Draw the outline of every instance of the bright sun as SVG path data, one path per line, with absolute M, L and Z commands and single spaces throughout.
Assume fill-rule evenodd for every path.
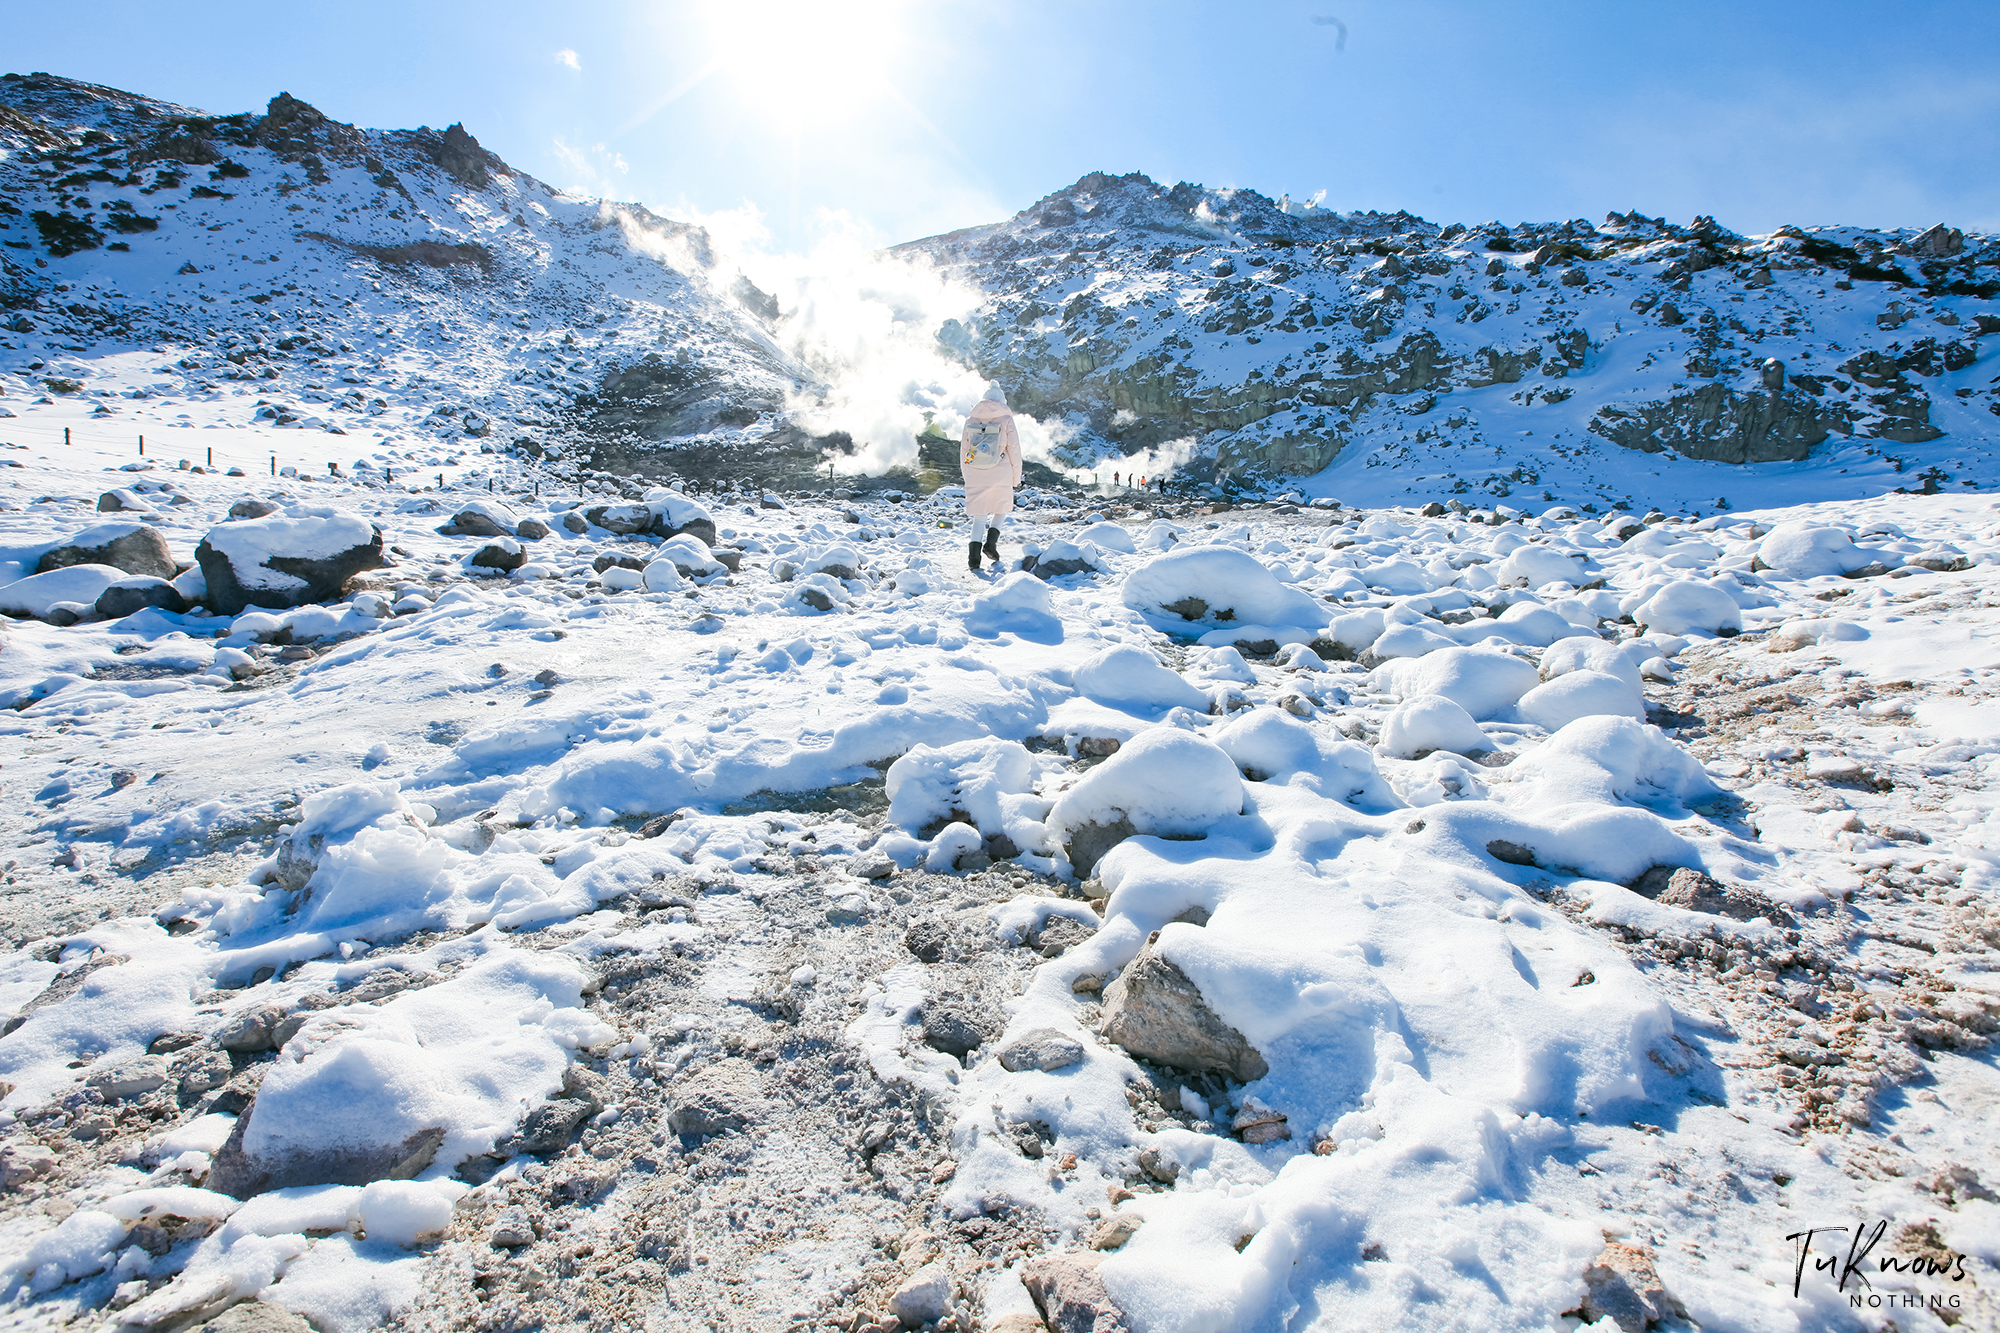
M 768 113 L 789 129 L 849 121 L 863 109 L 890 95 L 901 38 L 903 0 L 849 0 L 848 4 L 809 0 L 718 0 L 707 7 L 706 20 L 716 74 L 735 83 L 745 102 Z

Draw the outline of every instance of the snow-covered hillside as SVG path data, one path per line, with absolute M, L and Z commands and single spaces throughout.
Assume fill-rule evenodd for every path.
M 718 264 L 704 232 L 635 207 L 567 196 L 505 165 L 461 129 L 373 132 L 342 124 L 281 93 L 263 115 L 213 116 L 126 93 L 39 74 L 0 77 L 0 296 L 9 313 L 0 340 L 0 406 L 22 442 L 84 436 L 130 444 L 150 431 L 154 450 L 241 466 L 299 461 L 278 429 L 345 432 L 340 464 L 431 469 L 466 447 L 537 456 L 553 445 L 573 462 L 630 472 L 636 443 L 675 439 L 682 455 L 652 469 L 703 474 L 716 454 L 800 452 L 809 473 L 818 453 L 785 432 L 785 397 L 811 379 L 771 341 L 768 299 Z M 183 439 L 170 433 L 197 420 L 246 435 Z
M 1557 223 L 1442 227 L 1408 214 L 1342 213 L 1240 191 L 1093 174 L 1006 221 L 900 246 L 897 254 L 930 256 L 988 298 L 972 318 L 945 326 L 940 343 L 1010 389 L 1034 413 L 1067 423 L 1069 461 L 1099 470 L 1241 480 L 1304 478 L 1303 492 L 1367 503 L 1508 497 L 1590 505 L 1654 503 L 1689 509 L 1875 494 L 1897 486 L 2000 486 L 1992 334 L 2000 331 L 2000 240 L 1943 228 L 1885 233 L 1833 226 L 1744 237 L 1705 217 L 1685 227 L 1635 214 Z

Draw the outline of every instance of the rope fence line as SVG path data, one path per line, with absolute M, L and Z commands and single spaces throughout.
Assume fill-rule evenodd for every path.
M 557 498 L 582 493 L 576 480 L 568 480 L 538 460 L 492 455 L 493 466 L 477 469 L 458 463 L 467 473 L 447 482 L 444 473 L 429 471 L 419 465 L 366 465 L 320 475 L 304 465 L 284 463 L 280 451 L 268 448 L 253 451 L 261 457 L 242 458 L 243 450 L 224 446 L 225 458 L 216 459 L 217 445 L 203 441 L 197 448 L 184 451 L 173 446 L 180 442 L 155 431 L 150 443 L 144 431 L 115 432 L 98 427 L 49 425 L 0 418 L 0 445 L 39 446 L 52 453 L 66 447 L 91 446 L 108 453 L 129 450 L 134 461 L 151 462 L 160 472 L 175 473 L 182 458 L 208 475 L 220 474 L 232 465 L 242 469 L 244 480 L 261 477 L 308 481 L 368 482 L 379 476 L 381 485 L 417 490 L 511 492 L 526 489 L 538 497 L 545 493 Z M 427 477 L 434 484 L 411 486 Z
M 262 448 L 249 451 L 262 456 L 245 459 L 235 440 L 202 444 L 183 452 L 176 427 L 166 427 L 173 435 L 135 430 L 116 432 L 98 425 L 57 426 L 0 417 L 0 451 L 24 436 L 50 451 L 90 444 L 112 454 L 129 448 L 133 461 L 151 462 L 161 471 L 173 473 L 182 459 L 211 476 L 234 466 L 242 469 L 245 482 L 255 478 L 371 484 L 415 491 L 509 493 L 527 492 L 535 498 L 590 500 L 589 470 L 578 460 L 550 456 L 478 455 L 492 460 L 488 467 L 476 468 L 460 463 L 465 474 L 447 481 L 445 475 L 411 463 L 398 467 L 371 463 L 342 472 L 334 462 L 325 476 L 308 470 L 305 465 L 284 463 L 280 450 Z M 1160 493 L 1162 477 L 1149 476 L 1144 490 L 1128 482 L 1114 483 L 1089 468 L 1069 468 L 1072 481 L 1108 497 Z M 219 442 L 226 453 L 220 461 L 215 457 Z M 410 485 L 428 477 L 430 484 Z

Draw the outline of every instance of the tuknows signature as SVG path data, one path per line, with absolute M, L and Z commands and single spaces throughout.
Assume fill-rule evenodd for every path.
M 1809 1264 L 1811 1271 L 1836 1275 L 1836 1290 L 1845 1293 L 1851 1280 L 1857 1293 L 1873 1288 L 1868 1276 L 1872 1253 L 1885 1237 L 1889 1223 L 1885 1218 L 1871 1226 L 1816 1228 L 1788 1234 L 1785 1238 L 1797 1245 L 1793 1297 L 1797 1297 Z M 1875 1274 L 1892 1272 L 1924 1277 L 1948 1276 L 1951 1282 L 1965 1281 L 1965 1254 L 1942 1250 L 1910 1256 L 1886 1255 L 1873 1259 Z M 1821 1243 L 1822 1251 L 1814 1251 L 1815 1239 Z M 1835 1237 L 1845 1237 L 1844 1254 L 1840 1252 L 1843 1243 Z

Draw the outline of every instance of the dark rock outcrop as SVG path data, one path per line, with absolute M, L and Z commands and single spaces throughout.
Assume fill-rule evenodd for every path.
M 1803 395 L 1756 391 L 1740 394 L 1719 383 L 1711 383 L 1659 403 L 1602 406 L 1590 423 L 1590 431 L 1621 446 L 1654 454 L 1668 449 L 1687 458 L 1736 464 L 1801 460 L 1833 431 L 1849 429 L 1847 421 L 1835 415 L 1822 416 L 1816 404 Z

